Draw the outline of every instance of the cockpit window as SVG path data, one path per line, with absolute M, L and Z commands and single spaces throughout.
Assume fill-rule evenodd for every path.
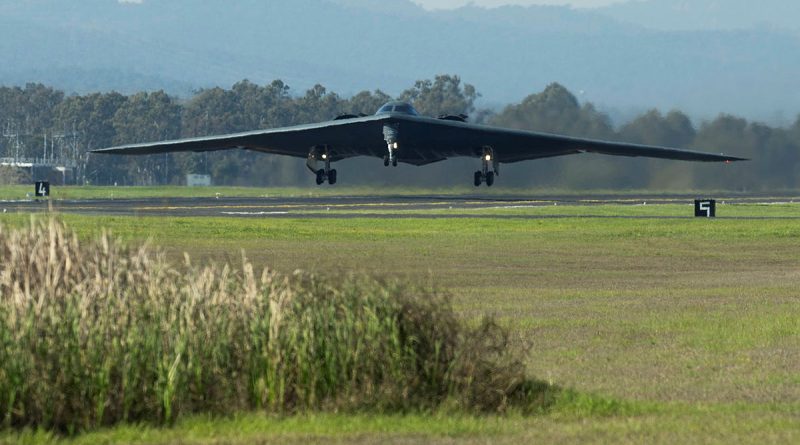
M 377 112 L 377 114 L 389 113 L 391 112 L 402 113 L 416 116 L 420 114 L 409 104 L 403 103 L 389 103 L 381 107 Z
M 414 108 L 410 105 L 406 104 L 400 104 L 402 105 L 397 105 L 394 107 L 394 111 L 408 114 L 412 115 L 416 115 L 418 114 Z

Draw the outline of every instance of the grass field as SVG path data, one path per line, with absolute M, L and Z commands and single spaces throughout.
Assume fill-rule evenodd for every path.
M 550 414 L 536 416 L 478 417 L 440 413 L 399 416 L 326 414 L 282 419 L 249 414 L 229 419 L 188 418 L 171 429 L 124 427 L 80 436 L 68 442 L 196 443 L 307 442 L 376 443 L 395 442 L 474 443 L 577 442 L 600 443 L 788 443 L 800 441 L 800 220 L 788 219 L 652 219 L 647 216 L 685 216 L 685 206 L 617 206 L 577 207 L 560 206 L 555 209 L 511 209 L 495 211 L 607 215 L 626 214 L 643 218 L 536 219 L 412 219 L 322 219 L 145 218 L 60 216 L 85 238 L 106 227 L 125 240 L 151 239 L 177 261 L 185 250 L 199 260 L 240 262 L 243 249 L 253 263 L 288 272 L 297 268 L 328 271 L 359 270 L 427 281 L 452 292 L 458 313 L 470 321 L 492 313 L 523 342 L 533 345 L 526 362 L 530 375 L 574 390 L 574 397 L 561 401 Z M 767 217 L 799 216 L 798 204 L 765 206 L 727 206 L 736 216 Z M 43 433 L 0 433 L 0 442 L 44 443 L 55 439 Z M 29 215 L 0 215 L 4 224 L 24 224 Z

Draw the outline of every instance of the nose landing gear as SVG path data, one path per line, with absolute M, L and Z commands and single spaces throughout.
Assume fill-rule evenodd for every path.
M 393 143 L 388 146 L 388 154 L 384 156 L 383 161 L 385 167 L 387 167 L 391 164 L 393 167 L 397 167 L 398 161 L 395 152 L 397 149 L 398 143 Z
M 396 152 L 399 148 L 398 138 L 399 140 L 399 124 L 385 124 L 383 128 L 384 140 L 387 142 L 388 154 L 384 156 L 384 166 L 388 167 L 390 163 L 394 167 L 396 167 L 398 163 Z

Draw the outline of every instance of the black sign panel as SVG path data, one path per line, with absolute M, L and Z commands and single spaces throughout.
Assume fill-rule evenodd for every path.
M 46 181 L 37 181 L 35 184 L 35 197 L 48 197 L 50 194 L 50 183 Z
M 712 218 L 716 216 L 716 201 L 712 199 L 705 200 L 695 200 L 695 217 L 701 217 Z

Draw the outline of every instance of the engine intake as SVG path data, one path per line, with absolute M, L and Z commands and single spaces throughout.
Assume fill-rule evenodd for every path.
M 452 115 L 443 114 L 438 116 L 438 119 L 443 120 L 457 121 L 462 122 L 466 122 L 468 115 L 464 114 Z
M 363 113 L 359 113 L 357 114 L 343 114 L 338 116 L 333 119 L 336 120 L 340 120 L 357 118 L 362 117 L 366 117 L 367 115 Z

